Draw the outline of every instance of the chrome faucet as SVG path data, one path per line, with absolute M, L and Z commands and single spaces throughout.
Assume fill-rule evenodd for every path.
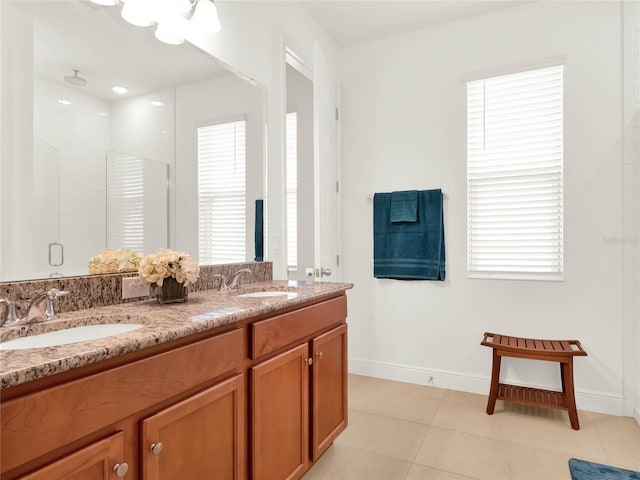
M 54 306 L 54 301 L 61 296 L 67 295 L 69 291 L 63 291 L 53 288 L 49 290 L 42 292 L 36 294 L 28 300 L 24 316 L 20 318 L 17 314 L 15 303 L 4 298 L 0 298 L 0 304 L 6 304 L 6 313 L 4 319 L 0 324 L 9 326 L 19 324 L 27 324 L 36 321 L 41 321 L 52 320 L 58 318 Z M 34 314 L 34 309 L 43 303 L 44 301 L 44 317 L 39 320 Z
M 238 282 L 243 274 L 250 274 L 251 270 L 248 268 L 246 268 L 236 271 L 231 278 L 230 284 L 228 282 L 228 276 L 221 274 L 215 274 L 214 277 L 216 278 L 220 278 L 219 291 L 225 291 L 239 288 Z
M 18 318 L 16 311 L 16 307 L 14 302 L 10 300 L 4 298 L 0 298 L 0 305 L 5 305 L 5 314 L 4 318 L 0 322 L 0 326 L 7 324 L 12 324 L 17 322 Z
M 244 274 L 251 274 L 251 270 L 249 268 L 245 268 L 235 272 L 233 276 L 229 285 L 229 289 L 235 289 L 239 288 L 238 281 L 239 283 L 240 277 Z

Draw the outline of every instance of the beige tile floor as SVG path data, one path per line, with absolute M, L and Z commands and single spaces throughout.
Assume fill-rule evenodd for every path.
M 583 411 L 579 411 L 580 431 L 571 430 L 566 412 L 497 402 L 495 414 L 489 417 L 485 412 L 486 396 L 359 376 L 349 375 L 349 426 L 317 463 L 303 476 L 304 480 L 450 480 L 477 479 L 500 480 L 569 480 L 568 459 L 574 457 L 640 471 L 640 428 L 632 418 L 606 415 Z

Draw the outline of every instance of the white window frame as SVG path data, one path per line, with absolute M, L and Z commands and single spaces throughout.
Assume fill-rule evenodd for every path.
M 467 81 L 467 277 L 472 278 L 540 280 L 562 281 L 564 277 L 563 213 L 564 113 L 564 64 L 533 67 Z M 525 190 L 521 187 L 525 183 L 536 187 Z M 526 127 L 518 132 L 518 121 Z M 520 104 L 511 101 L 517 94 Z M 504 130 L 505 124 L 513 127 L 511 131 Z M 529 101 L 528 106 L 523 108 L 522 101 Z M 533 117 L 540 121 L 533 126 Z M 539 108 L 532 110 L 531 104 Z
M 247 223 L 246 212 L 247 195 L 246 172 L 247 162 L 246 153 L 246 141 L 247 122 L 245 117 L 235 117 L 196 125 L 196 134 L 198 174 L 198 255 L 200 264 L 228 263 L 243 262 L 247 261 L 247 251 L 246 228 Z M 224 170 L 219 170 L 219 166 L 211 164 L 206 167 L 202 159 L 204 155 L 201 149 L 200 134 L 205 135 L 205 129 L 213 129 L 233 126 L 240 129 L 244 138 L 238 141 L 234 141 L 233 153 L 227 152 L 228 155 L 232 155 L 238 177 L 229 181 L 236 182 L 224 192 L 216 191 L 203 192 L 215 187 L 207 183 L 205 169 L 213 169 L 213 176 L 218 179 L 225 174 Z M 202 205 L 207 198 L 213 201 L 223 202 L 226 206 L 224 226 L 216 229 L 215 222 L 222 222 L 222 218 L 213 219 L 211 214 L 207 216 L 213 223 L 210 233 L 206 232 L 203 225 L 203 218 Z M 235 204 L 233 215 L 229 216 L 229 204 Z M 224 250 L 233 252 L 229 255 L 225 255 L 220 252 L 221 243 Z M 209 242 L 217 247 L 202 248 L 205 242 Z M 231 228 L 229 222 L 234 224 L 236 228 Z

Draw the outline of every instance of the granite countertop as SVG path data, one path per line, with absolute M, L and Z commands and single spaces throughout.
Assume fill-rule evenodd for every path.
M 351 283 L 268 281 L 248 284 L 237 290 L 222 292 L 211 290 L 190 293 L 188 302 L 182 304 L 160 305 L 153 299 L 63 313 L 56 320 L 28 325 L 0 328 L 0 342 L 15 338 L 86 325 L 121 323 L 140 323 L 143 327 L 133 331 L 96 340 L 51 347 L 0 351 L 0 388 L 6 388 L 90 364 L 208 330 L 265 314 L 344 291 L 353 287 Z M 270 297 L 240 297 L 244 292 L 287 290 L 286 294 Z

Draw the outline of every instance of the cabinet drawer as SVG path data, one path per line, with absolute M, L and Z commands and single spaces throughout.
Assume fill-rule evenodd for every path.
M 4 472 L 136 413 L 175 396 L 209 380 L 241 367 L 245 350 L 242 330 L 235 330 L 202 341 L 38 392 L 4 402 L 0 406 L 2 429 L 2 445 L 0 463 Z
M 251 325 L 251 358 L 255 359 L 270 353 L 295 342 L 304 339 L 317 332 L 336 324 L 344 323 L 347 313 L 346 295 L 272 318 L 257 322 Z

